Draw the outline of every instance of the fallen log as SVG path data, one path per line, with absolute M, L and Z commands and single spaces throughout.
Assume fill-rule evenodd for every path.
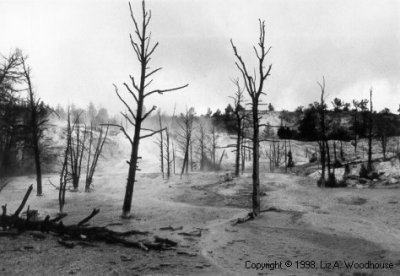
M 162 227 L 158 229 L 162 231 L 168 230 L 171 231 L 182 230 L 183 228 L 183 226 L 176 227 L 168 226 L 166 227 Z
M 4 211 L 0 217 L 0 226 L 4 229 L 0 232 L 0 236 L 9 236 L 13 233 L 19 234 L 25 231 L 35 231 L 58 234 L 60 237 L 57 241 L 62 245 L 72 249 L 74 243 L 66 241 L 89 242 L 97 241 L 115 244 L 121 244 L 128 247 L 137 248 L 147 251 L 151 249 L 156 250 L 162 250 L 175 249 L 177 243 L 173 241 L 155 236 L 152 241 L 148 240 L 134 241 L 125 239 L 124 237 L 134 235 L 146 235 L 151 233 L 134 230 L 123 232 L 118 232 L 110 230 L 105 227 L 85 227 L 88 221 L 101 211 L 98 209 L 94 209 L 91 214 L 75 225 L 64 225 L 62 219 L 67 215 L 63 214 L 51 219 L 49 215 L 42 220 L 34 220 L 24 219 L 18 216 L 24 207 L 29 196 L 32 190 L 32 186 L 30 186 L 16 212 L 12 215 L 7 215 L 6 210 L 6 205 L 2 206 Z M 13 229 L 15 232 L 11 232 Z

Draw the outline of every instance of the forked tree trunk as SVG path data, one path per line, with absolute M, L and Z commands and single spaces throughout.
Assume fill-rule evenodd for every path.
M 34 157 L 36 174 L 37 190 L 37 195 L 40 196 L 43 194 L 42 187 L 42 181 L 41 158 L 41 153 L 39 143 L 41 132 L 41 127 L 43 128 L 44 121 L 40 122 L 39 115 L 39 108 L 40 102 L 35 100 L 34 93 L 31 81 L 31 70 L 25 63 L 25 58 L 21 55 L 23 70 L 23 74 L 28 87 L 29 100 L 30 116 L 31 116 L 29 126 L 32 142 Z
M 131 153 L 129 163 L 129 168 L 126 189 L 125 193 L 122 213 L 122 217 L 126 218 L 130 216 L 134 186 L 135 182 L 139 156 L 138 157 L 140 140 L 146 138 L 150 137 L 164 130 L 165 129 L 156 130 L 142 129 L 151 133 L 141 136 L 142 123 L 156 108 L 154 105 L 148 112 L 144 113 L 144 99 L 149 96 L 156 93 L 161 94 L 178 90 L 187 87 L 187 84 L 182 86 L 168 89 L 155 89 L 148 92 L 146 90 L 152 81 L 148 79 L 162 68 L 158 68 L 149 72 L 151 57 L 158 45 L 158 42 L 151 46 L 151 34 L 148 30 L 148 26 L 151 18 L 151 11 L 147 11 L 145 7 L 145 1 L 142 1 L 142 22 L 138 23 L 134 16 L 130 2 L 129 5 L 131 18 L 134 24 L 135 34 L 136 41 L 131 34 L 130 39 L 132 47 L 140 64 L 140 79 L 138 84 L 131 75 L 130 78 L 133 88 L 124 83 L 125 87 L 136 103 L 136 114 L 132 109 L 130 105 L 121 97 L 115 85 L 115 91 L 118 97 L 130 113 L 121 113 L 134 128 L 134 133 L 133 138 L 128 134 L 123 126 L 119 126 L 122 131 L 131 144 Z
M 85 185 L 85 192 L 89 192 L 93 181 L 93 177 L 97 166 L 98 160 L 101 155 L 103 148 L 105 142 L 107 138 L 108 132 L 109 127 L 107 125 L 107 127 L 104 135 L 104 131 L 102 127 L 100 130 L 99 135 L 93 154 L 93 158 L 91 159 L 92 154 L 93 134 L 93 129 L 91 124 L 90 133 L 90 137 L 88 150 L 86 178 Z

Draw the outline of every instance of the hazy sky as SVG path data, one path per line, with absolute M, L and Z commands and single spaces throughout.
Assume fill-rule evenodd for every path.
M 148 0 L 147 5 L 152 11 L 153 17 L 150 27 L 154 37 L 160 44 L 152 60 L 151 66 L 165 68 L 155 77 L 154 88 L 162 88 L 189 83 L 189 87 L 173 94 L 149 98 L 147 106 L 156 105 L 171 113 L 175 102 L 179 111 L 188 106 L 195 106 L 199 114 L 205 112 L 207 107 L 214 109 L 225 107 L 235 89 L 230 79 L 240 75 L 234 64 L 234 57 L 229 41 L 232 37 L 241 54 L 250 64 L 254 64 L 254 53 L 252 47 L 258 40 L 258 18 L 265 19 L 267 30 L 267 44 L 273 47 L 266 62 L 273 64 L 272 73 L 266 84 L 267 95 L 264 100 L 271 103 L 278 109 L 291 109 L 318 100 L 319 89 L 315 82 L 325 76 L 327 93 L 330 99 L 337 96 L 349 101 L 354 98 L 367 98 L 369 87 L 374 87 L 375 107 L 381 110 L 385 105 L 395 111 L 400 103 L 400 1 L 338 0 L 169 0 Z M 52 105 L 74 103 L 84 107 L 91 101 L 116 113 L 123 107 L 114 94 L 112 82 L 123 90 L 122 83 L 129 80 L 129 74 L 137 74 L 138 64 L 129 41 L 129 33 L 134 31 L 129 15 L 128 2 L 111 0 L 107 1 L 32 1 L 0 0 L 0 53 L 7 54 L 15 47 L 21 48 L 30 56 L 29 61 L 34 73 L 34 84 L 41 98 Z M 140 15 L 140 1 L 132 1 L 135 14 Z

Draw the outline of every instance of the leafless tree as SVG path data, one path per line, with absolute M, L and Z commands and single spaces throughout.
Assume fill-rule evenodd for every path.
M 317 82 L 320 87 L 321 91 L 320 103 L 318 107 L 320 109 L 318 109 L 320 117 L 320 138 L 318 142 L 320 150 L 321 168 L 321 172 L 320 185 L 321 187 L 325 187 L 325 183 L 326 177 L 325 179 L 326 171 L 326 137 L 325 116 L 326 106 L 324 97 L 325 89 L 325 79 L 323 76 L 323 80 L 322 84 L 318 82 Z
M 173 141 L 171 141 L 172 152 L 172 156 L 173 172 L 175 176 L 176 173 L 176 149 Z
M 254 71 L 254 75 L 250 74 L 243 59 L 238 53 L 237 49 L 232 40 L 230 41 L 233 48 L 234 54 L 237 60 L 235 63 L 242 75 L 246 90 L 251 98 L 252 118 L 252 125 L 253 135 L 252 139 L 253 145 L 253 166 L 252 179 L 253 185 L 252 204 L 253 216 L 259 215 L 260 211 L 260 191 L 259 168 L 260 147 L 259 142 L 259 113 L 260 97 L 264 94 L 264 84 L 270 74 L 272 68 L 272 64 L 268 66 L 268 68 L 265 67 L 265 59 L 271 48 L 266 49 L 265 42 L 265 22 L 260 20 L 259 19 L 260 37 L 259 35 L 258 50 L 254 45 L 253 47 L 258 63 L 258 75 Z
M 181 150 L 182 150 L 184 156 L 182 165 L 181 174 L 182 176 L 185 171 L 188 173 L 189 163 L 189 158 L 190 144 L 192 140 L 192 137 L 194 118 L 195 115 L 194 108 L 190 108 L 189 110 L 186 110 L 185 114 L 181 113 L 178 123 L 180 130 L 178 133 L 179 141 Z
M 357 139 L 358 133 L 358 112 L 359 102 L 355 100 L 352 101 L 354 109 L 353 108 L 354 115 L 353 120 L 353 124 L 354 142 L 354 152 L 356 158 L 357 156 L 357 149 L 358 143 Z
M 318 106 L 319 117 L 320 123 L 319 140 L 318 142 L 320 150 L 321 166 L 321 177 L 319 181 L 319 186 L 324 187 L 326 186 L 326 179 L 325 177 L 327 168 L 328 182 L 329 186 L 334 186 L 336 181 L 335 176 L 331 171 L 331 162 L 329 145 L 327 137 L 326 116 L 326 112 L 327 106 L 325 102 L 325 78 L 323 77 L 322 83 L 318 82 L 317 83 L 321 90 L 320 102 Z
M 160 133 L 159 131 L 159 138 L 157 142 L 157 143 L 160 149 L 160 167 L 162 176 L 164 179 L 164 145 L 164 134 L 162 130 Z M 164 129 L 162 121 L 161 114 L 160 110 L 158 110 L 157 114 L 159 126 L 159 129 Z
M 158 130 L 154 130 L 143 128 L 142 124 L 156 108 L 155 105 L 145 113 L 144 102 L 146 98 L 154 94 L 161 94 L 178 90 L 187 87 L 187 84 L 182 86 L 166 89 L 155 89 L 148 91 L 149 86 L 153 80 L 149 78 L 162 69 L 161 67 L 150 71 L 150 62 L 152 56 L 159 44 L 158 43 L 152 44 L 151 39 L 151 34 L 148 29 L 151 18 L 151 11 L 146 9 L 144 0 L 142 2 L 142 19 L 139 23 L 133 14 L 131 4 L 129 3 L 130 14 L 134 27 L 134 35 L 130 35 L 130 41 L 140 66 L 140 70 L 139 81 L 131 75 L 130 77 L 131 87 L 127 83 L 123 83 L 128 93 L 135 103 L 136 111 L 131 106 L 120 94 L 116 85 L 114 85 L 116 94 L 127 110 L 125 113 L 121 113 L 126 120 L 134 127 L 134 133 L 132 138 L 121 124 L 119 127 L 131 144 L 131 153 L 129 163 L 129 168 L 126 189 L 124 199 L 122 217 L 129 217 L 131 209 L 134 184 L 135 183 L 138 159 L 139 144 L 141 140 L 152 136 L 164 130 Z M 142 131 L 147 131 L 147 134 L 141 134 Z
M 66 143 L 61 163 L 61 168 L 59 178 L 59 185 L 58 189 L 59 193 L 58 195 L 59 207 L 59 212 L 60 214 L 64 214 L 65 199 L 65 194 L 67 189 L 67 185 L 71 180 L 71 176 L 69 170 L 69 162 L 71 146 L 72 132 L 71 117 L 70 110 L 68 107 L 67 118 L 67 127 L 66 131 L 67 136 Z
M 217 142 L 218 136 L 216 128 L 214 125 L 212 125 L 211 130 L 211 147 L 210 152 L 212 165 L 215 170 L 216 166 L 216 149 L 218 148 L 218 144 Z
M 170 130 L 168 127 L 165 132 L 166 139 L 165 144 L 165 152 L 166 152 L 164 156 L 167 166 L 167 179 L 169 179 L 171 174 L 171 162 L 172 164 L 173 160 L 171 160 L 171 138 Z
M 192 172 L 194 171 L 195 163 L 193 160 L 193 147 L 194 141 L 193 137 L 191 137 L 189 143 L 189 157 L 190 171 Z
M 240 86 L 239 79 L 235 79 L 231 81 L 236 85 L 236 90 L 235 94 L 232 98 L 234 102 L 234 113 L 236 120 L 236 146 L 235 155 L 236 153 L 235 162 L 235 176 L 239 176 L 240 168 L 240 163 L 241 149 L 243 133 L 243 122 L 245 115 L 245 111 L 243 105 L 244 99 L 243 94 L 244 90 L 245 89 Z
M 368 160 L 367 167 L 368 171 L 372 171 L 372 140 L 373 122 L 373 106 L 372 99 L 373 89 L 371 88 L 369 92 L 370 92 L 370 102 L 369 100 L 370 106 L 369 115 L 368 134 Z
M 17 49 L 8 56 L 0 56 L 0 179 L 2 178 L 9 165 L 10 152 L 15 135 L 15 131 L 17 124 L 17 118 L 15 110 L 16 103 L 18 99 L 18 94 L 19 90 L 15 87 L 23 81 L 21 72 L 22 54 L 20 50 Z
M 47 111 L 45 110 L 43 102 L 38 98 L 36 96 L 33 87 L 31 79 L 31 69 L 26 63 L 26 59 L 22 54 L 21 57 L 24 81 L 27 83 L 28 98 L 30 115 L 30 120 L 27 126 L 30 134 L 31 140 L 31 144 L 33 149 L 35 165 L 36 173 L 37 191 L 37 195 L 40 196 L 43 194 L 42 187 L 42 168 L 41 170 L 42 161 L 41 140 L 43 140 L 43 131 L 45 130 L 48 120 L 46 115 Z
M 199 124 L 199 128 L 198 126 L 199 131 L 197 139 L 199 143 L 200 169 L 202 172 L 205 168 L 206 158 L 207 147 L 208 141 L 208 135 L 205 123 L 204 121 L 200 121 Z
M 100 157 L 108 134 L 109 126 L 106 127 L 105 132 L 103 126 L 101 126 L 99 132 L 97 140 L 96 145 L 94 145 L 94 129 L 92 124 L 91 123 L 89 134 L 89 144 L 87 150 L 87 163 L 86 172 L 85 191 L 89 193 L 93 180 L 93 176 L 95 172 L 97 165 L 99 157 Z
M 70 158 L 69 162 L 70 166 L 70 172 L 73 186 L 74 190 L 77 190 L 79 186 L 80 176 L 81 176 L 82 162 L 85 150 L 85 145 L 87 137 L 87 128 L 85 124 L 82 131 L 81 126 L 80 116 L 78 115 L 75 119 L 73 124 L 71 127 L 71 138 L 69 139 L 70 143 L 70 151 L 69 149 Z
M 1 55 L 0 74 L 0 103 L 8 102 L 14 95 L 19 90 L 15 88 L 15 84 L 21 83 L 21 74 L 20 67 L 22 64 L 22 55 L 21 50 L 17 49 L 7 57 Z

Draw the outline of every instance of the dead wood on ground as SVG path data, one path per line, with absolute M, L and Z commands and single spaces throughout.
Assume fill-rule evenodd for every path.
M 66 215 L 62 214 L 52 219 L 48 215 L 42 220 L 31 220 L 30 216 L 23 218 L 19 216 L 27 201 L 32 190 L 32 184 L 28 189 L 20 205 L 15 213 L 11 215 L 7 215 L 7 205 L 2 205 L 2 214 L 0 217 L 0 226 L 3 231 L 0 230 L 0 236 L 13 236 L 18 235 L 25 231 L 37 231 L 45 233 L 53 233 L 59 235 L 58 243 L 68 248 L 73 248 L 75 244 L 73 241 L 77 241 L 79 244 L 83 242 L 91 246 L 91 242 L 103 242 L 123 245 L 127 247 L 138 248 L 146 251 L 151 250 L 164 250 L 175 249 L 177 243 L 171 240 L 156 236 L 151 240 L 143 240 L 137 241 L 125 239 L 124 237 L 135 235 L 147 235 L 151 233 L 136 230 L 132 230 L 124 232 L 117 232 L 110 230 L 105 227 L 87 227 L 87 223 L 101 211 L 98 209 L 94 209 L 91 214 L 75 225 L 64 225 L 62 220 Z

